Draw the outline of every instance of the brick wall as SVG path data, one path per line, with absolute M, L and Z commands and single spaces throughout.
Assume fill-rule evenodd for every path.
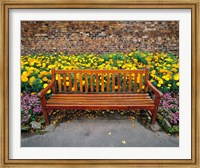
M 100 54 L 105 53 L 122 52 L 126 53 L 131 51 L 134 48 L 140 49 L 141 51 L 160 52 L 171 52 L 178 56 L 179 50 L 179 25 L 178 21 L 21 21 L 21 54 L 24 55 L 37 52 L 42 53 L 48 52 L 49 53 L 58 52 L 62 52 L 70 54 L 89 53 L 93 53 Z

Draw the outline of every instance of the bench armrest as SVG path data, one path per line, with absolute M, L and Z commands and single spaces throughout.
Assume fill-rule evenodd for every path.
M 148 79 L 146 83 L 147 85 L 153 92 L 156 96 L 156 97 L 161 98 L 163 95 L 163 93 L 158 90 Z
M 39 98 L 42 98 L 47 92 L 49 90 L 55 85 L 55 80 L 54 80 L 50 82 L 47 87 L 40 91 L 37 95 Z

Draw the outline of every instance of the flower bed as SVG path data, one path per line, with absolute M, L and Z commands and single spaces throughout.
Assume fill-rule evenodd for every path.
M 179 90 L 179 62 L 178 57 L 168 53 L 157 53 L 141 52 L 133 48 L 133 51 L 129 53 L 118 53 L 98 55 L 90 54 L 70 55 L 66 55 L 62 53 L 54 53 L 53 55 L 47 54 L 34 54 L 25 56 L 21 56 L 21 92 L 24 93 L 35 94 L 42 89 L 46 87 L 51 80 L 51 70 L 54 66 L 57 69 L 70 69 L 68 70 L 77 69 L 115 69 L 113 70 L 122 69 L 142 69 L 148 66 L 150 69 L 150 80 L 158 89 L 164 93 L 173 93 L 178 94 Z M 159 110 L 160 116 L 164 117 L 169 122 L 173 125 L 178 125 L 178 105 L 176 105 L 176 113 L 171 109 L 175 108 L 174 103 L 176 104 L 178 102 L 169 100 L 168 101 L 169 95 L 165 94 L 165 96 L 162 101 Z M 22 121 L 29 121 L 34 120 L 35 115 L 35 111 L 39 110 L 39 106 L 36 108 L 35 106 L 33 109 L 29 109 L 30 113 L 27 113 L 27 109 L 22 108 Z M 22 107 L 24 102 L 22 98 Z M 47 93 L 51 94 L 51 90 Z M 34 98 L 37 103 L 39 101 Z M 169 113 L 169 109 L 173 111 Z M 168 103 L 169 107 L 166 105 Z

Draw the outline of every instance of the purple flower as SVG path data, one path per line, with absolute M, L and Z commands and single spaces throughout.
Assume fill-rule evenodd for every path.
M 22 93 L 21 98 L 21 123 L 23 124 L 28 123 L 31 119 L 31 117 L 35 117 L 33 116 L 40 114 L 42 112 L 41 108 L 41 104 L 39 98 L 38 99 L 37 95 L 32 95 L 28 93 Z
M 162 100 L 161 98 L 159 109 L 159 113 L 168 120 L 171 124 L 175 124 L 175 125 L 179 123 L 179 102 L 178 98 L 172 97 L 173 96 L 169 93 L 165 93 L 167 94 L 164 94 Z

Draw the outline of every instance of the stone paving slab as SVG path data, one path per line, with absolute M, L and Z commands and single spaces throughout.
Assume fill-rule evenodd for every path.
M 21 147 L 179 147 L 179 137 L 175 136 L 170 136 L 163 132 L 157 131 L 152 131 L 146 128 L 138 122 L 134 120 L 134 123 L 129 120 L 123 119 L 116 120 L 112 119 L 106 119 L 102 120 L 96 119 L 79 119 L 77 120 L 73 120 L 69 122 L 63 122 L 58 125 L 55 129 L 50 129 L 51 131 L 41 135 L 36 135 L 29 137 L 22 138 L 21 143 Z M 51 128 L 54 126 L 50 126 Z

